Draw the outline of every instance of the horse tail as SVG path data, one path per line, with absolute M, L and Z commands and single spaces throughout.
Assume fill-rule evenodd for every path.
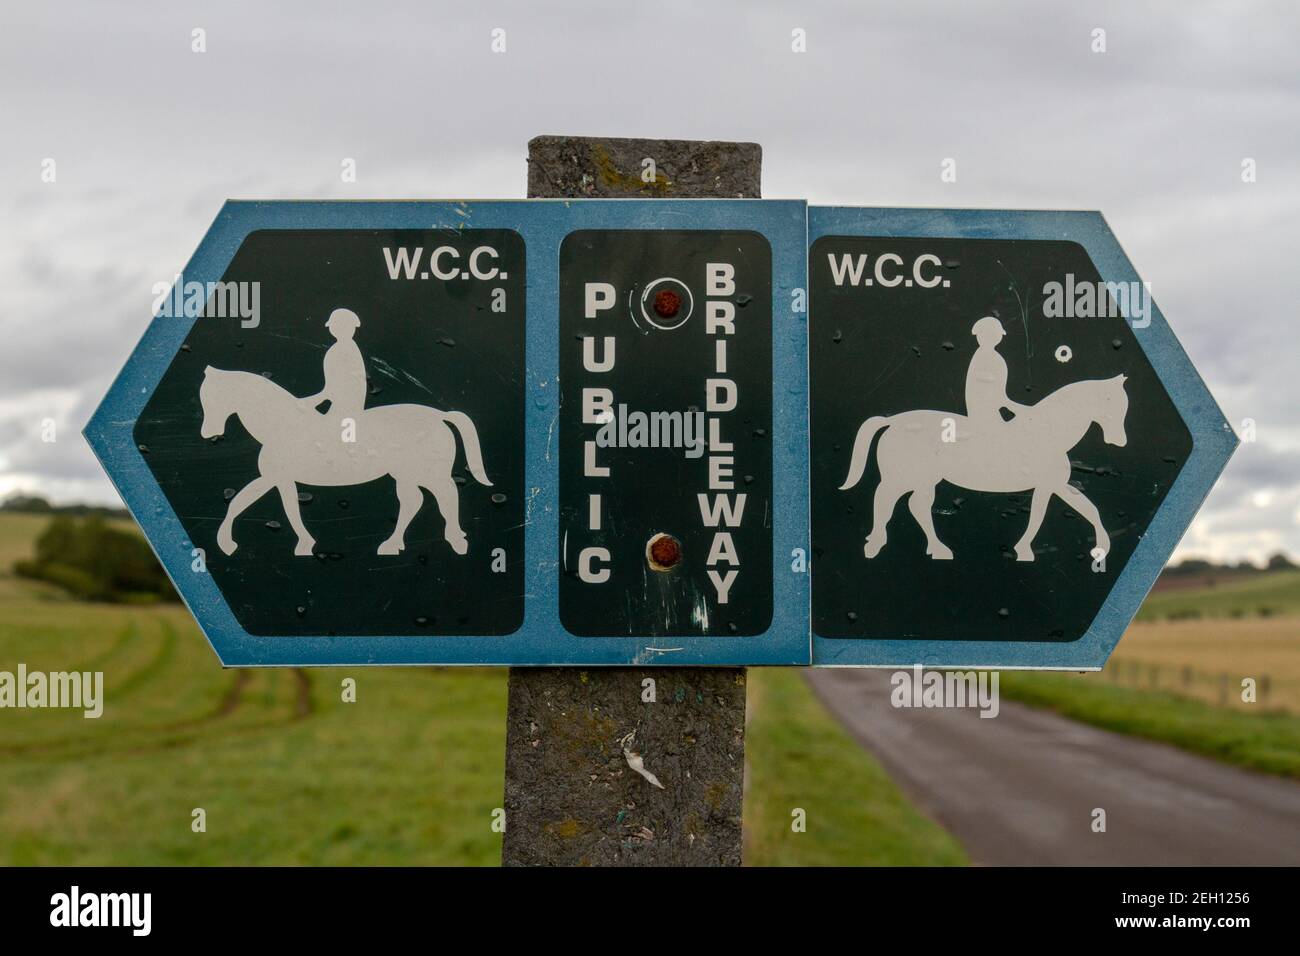
M 858 483 L 865 470 L 872 442 L 876 434 L 889 425 L 889 418 L 882 416 L 877 416 L 868 419 L 860 426 L 854 443 L 848 475 L 839 490 L 848 490 Z
M 485 473 L 476 429 L 472 421 L 465 413 L 453 411 L 443 413 L 445 421 L 454 427 L 460 435 L 465 451 L 468 466 L 474 478 L 482 485 L 491 487 L 492 483 Z

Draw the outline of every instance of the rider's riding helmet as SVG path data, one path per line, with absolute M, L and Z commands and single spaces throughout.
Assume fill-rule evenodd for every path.
M 359 317 L 351 310 L 339 308 L 333 311 L 327 321 L 326 326 L 336 338 L 343 333 L 352 333 L 360 324 Z
M 1005 330 L 998 318 L 991 316 L 987 316 L 978 320 L 972 328 L 972 334 L 976 336 L 981 344 L 986 343 L 996 345 L 1006 334 Z

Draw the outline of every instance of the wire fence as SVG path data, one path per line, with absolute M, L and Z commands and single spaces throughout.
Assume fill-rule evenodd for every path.
M 1220 707 L 1244 709 L 1251 708 L 1300 712 L 1300 679 L 1280 679 L 1267 672 L 1246 674 L 1204 670 L 1192 666 L 1157 662 L 1117 656 L 1108 662 L 1102 673 L 1105 678 L 1119 685 L 1138 689 L 1162 691 L 1208 702 Z

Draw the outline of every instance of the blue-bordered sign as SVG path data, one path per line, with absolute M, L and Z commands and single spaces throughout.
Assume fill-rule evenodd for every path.
M 86 429 L 86 436 L 219 656 L 226 665 L 419 664 L 807 664 L 808 576 L 791 565 L 807 548 L 806 216 L 799 201 L 228 202 L 182 274 L 161 286 L 148 330 Z
M 1100 669 L 1234 450 L 1237 439 L 1099 213 L 810 207 L 809 307 L 812 624 L 815 665 Z

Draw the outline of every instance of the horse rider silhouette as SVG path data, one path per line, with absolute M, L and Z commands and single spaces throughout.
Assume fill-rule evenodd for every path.
M 459 520 L 459 488 L 453 475 L 459 435 L 470 474 L 481 484 L 490 488 L 474 423 L 465 413 L 412 404 L 384 405 L 365 410 L 366 388 L 364 360 L 353 336 L 361 321 L 348 309 L 335 309 L 326 323 L 335 341 L 324 357 L 325 386 L 319 394 L 297 399 L 283 387 L 260 374 L 206 367 L 199 394 L 203 417 L 200 434 L 209 439 L 223 434 L 228 420 L 234 416 L 262 447 L 257 462 L 259 474 L 232 498 L 216 536 L 221 552 L 231 556 L 238 547 L 233 534 L 235 518 L 265 494 L 276 489 L 296 538 L 295 556 L 312 556 L 315 540 L 301 520 L 297 484 L 332 487 L 362 484 L 387 475 L 394 478 L 399 507 L 395 529 L 376 549 L 379 555 L 397 555 L 405 549 L 405 532 L 423 503 L 423 489 L 431 492 L 445 521 L 444 538 L 457 555 L 467 554 L 469 544 Z M 354 427 L 340 434 L 338 425 L 350 418 Z M 315 407 L 329 400 L 329 412 L 320 415 Z
M 996 349 L 1005 333 L 998 319 L 984 316 L 972 328 L 979 344 L 966 376 L 966 417 L 942 410 L 921 409 L 868 418 L 858 429 L 842 491 L 852 489 L 863 476 L 874 445 L 881 476 L 873 497 L 872 526 L 863 548 L 866 559 L 877 557 L 887 540 L 887 527 L 897 502 L 907 496 L 910 511 L 927 538 L 926 553 L 935 560 L 952 560 L 953 552 L 937 537 L 932 514 L 937 485 L 943 481 L 975 491 L 1003 493 L 1032 492 L 1028 525 L 1014 548 L 1017 561 L 1034 561 L 1033 543 L 1052 497 L 1058 497 L 1093 525 L 1096 551 L 1109 552 L 1110 540 L 1096 506 L 1072 483 L 1069 452 L 1095 424 L 1100 425 L 1104 442 L 1120 448 L 1128 442 L 1124 425 L 1129 403 L 1123 373 L 1107 379 L 1078 381 L 1062 386 L 1032 406 L 1021 405 L 1006 398 L 1007 365 Z M 1015 415 L 1009 422 L 1001 419 L 1004 407 Z
M 354 339 L 354 334 L 360 323 L 359 317 L 350 310 L 341 308 L 333 310 L 325 325 L 335 340 L 326 353 L 323 361 L 324 387 L 318 394 L 301 399 L 301 403 L 316 410 L 327 400 L 331 403 L 327 413 L 338 422 L 350 418 L 354 424 L 358 422 L 364 409 L 367 389 L 364 359 Z
M 996 428 L 1005 423 L 1000 413 L 1005 408 L 1014 416 L 1025 412 L 1028 408 L 1007 398 L 1008 369 L 1005 359 L 997 352 L 997 347 L 1006 334 L 1001 322 L 993 316 L 987 316 L 978 320 L 971 329 L 977 340 L 978 347 L 969 365 L 965 382 L 965 398 L 968 418 L 973 429 L 980 432 Z

